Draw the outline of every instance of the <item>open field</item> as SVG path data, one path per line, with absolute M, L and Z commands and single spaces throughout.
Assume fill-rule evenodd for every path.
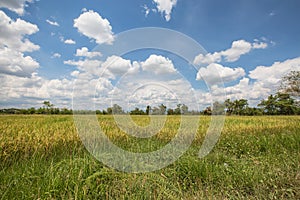
M 82 144 L 78 136 L 74 125 L 72 116 L 41 116 L 3 115 L 0 119 L 0 199 L 131 199 L 288 199 L 300 199 L 300 116 L 226 117 L 225 125 L 218 143 L 210 154 L 203 159 L 197 157 L 202 142 L 209 124 L 210 118 L 201 116 L 198 133 L 189 150 L 177 161 L 164 169 L 150 173 L 134 174 L 119 172 L 105 166 L 90 155 Z M 112 116 L 98 116 L 101 127 L 113 142 L 124 149 L 140 152 L 152 151 L 163 147 L 176 133 L 179 122 L 179 117 L 169 115 L 164 128 L 155 136 L 148 140 L 140 140 L 126 135 L 118 129 Z M 148 116 L 133 116 L 135 122 L 142 125 L 148 123 Z

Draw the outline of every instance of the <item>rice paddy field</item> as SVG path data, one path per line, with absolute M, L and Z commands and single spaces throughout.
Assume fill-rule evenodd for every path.
M 209 125 L 210 117 L 201 116 L 196 137 L 188 151 L 172 164 L 160 170 L 146 173 L 130 173 L 120 172 L 106 166 L 93 157 L 85 148 L 77 133 L 72 116 L 38 115 L 27 116 L 17 115 L 1 115 L 0 120 L 0 199 L 300 199 L 300 116 L 266 116 L 244 117 L 232 116 L 226 117 L 224 126 L 218 142 L 211 153 L 202 159 L 198 159 L 198 153 Z M 160 149 L 176 135 L 180 120 L 179 116 L 168 116 L 164 128 L 156 135 L 148 139 L 139 139 L 127 135 L 119 129 L 114 120 L 113 116 L 99 115 L 98 119 L 101 127 L 109 138 L 118 146 L 129 151 L 146 152 Z M 139 125 L 147 125 L 150 119 L 146 116 L 132 116 L 133 120 Z

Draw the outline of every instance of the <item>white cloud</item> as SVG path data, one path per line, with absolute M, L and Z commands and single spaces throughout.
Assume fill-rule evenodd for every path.
M 145 13 L 145 17 L 147 17 L 149 15 L 150 11 L 150 10 L 147 5 L 144 5 L 143 8 Z
M 4 12 L 0 10 L 0 67 L 0 73 L 7 74 L 24 77 L 30 77 L 35 70 L 39 67 L 39 63 L 35 61 L 32 57 L 24 55 L 24 52 L 31 52 L 39 49 L 39 46 L 34 44 L 27 39 L 26 36 L 35 33 L 39 30 L 37 26 L 23 20 L 19 19 L 15 21 L 8 17 Z
M 71 39 L 67 39 L 63 42 L 66 44 L 75 44 L 77 43 L 73 40 Z
M 196 56 L 193 63 L 196 65 L 205 64 L 209 64 L 217 62 L 221 62 L 223 58 L 226 62 L 234 62 L 238 60 L 241 56 L 246 54 L 250 52 L 251 50 L 256 49 L 263 49 L 267 48 L 268 44 L 266 42 L 262 42 L 258 40 L 256 40 L 252 43 L 248 42 L 244 40 L 236 40 L 238 41 L 233 41 L 231 48 L 228 49 L 223 51 L 211 53 L 205 54 L 207 55 L 200 54 Z
M 24 56 L 24 54 L 20 52 L 18 52 L 6 47 L 2 48 L 0 48 L 0 64 L 1 68 L 0 69 L 0 73 L 15 75 L 17 76 L 30 77 L 33 72 L 39 67 L 39 63 L 37 63 L 34 59 L 29 56 Z
M 216 85 L 212 86 L 211 90 L 215 97 L 216 97 L 221 101 L 226 100 L 220 97 L 225 88 L 226 98 L 235 99 L 239 99 L 244 98 L 249 100 L 250 106 L 255 106 L 263 99 L 267 98 L 271 94 L 277 91 L 280 84 L 281 79 L 284 75 L 293 70 L 300 70 L 300 57 L 297 58 L 291 59 L 281 62 L 276 62 L 270 66 L 258 66 L 253 70 L 249 72 L 249 76 L 251 79 L 245 77 L 240 80 L 238 84 L 229 87 L 221 88 Z
M 175 7 L 177 3 L 177 0 L 152 0 L 156 3 L 157 9 L 160 13 L 164 14 L 164 16 L 167 22 L 168 21 L 171 19 L 171 14 L 173 7 Z
M 26 5 L 26 2 L 30 3 L 34 1 L 32 0 L 0 0 L 0 8 L 2 7 L 7 8 L 12 11 L 18 13 L 16 14 L 23 15 L 24 13 L 24 9 Z
M 222 58 L 222 56 L 220 52 L 216 52 L 212 54 L 211 53 L 205 54 L 207 55 L 200 54 L 197 56 L 195 58 L 193 62 L 196 66 L 197 65 L 201 63 L 205 64 L 209 64 L 217 62 L 220 62 Z
M 76 61 L 72 60 L 64 61 L 64 64 L 76 66 L 80 71 L 87 72 L 87 73 L 92 76 L 90 77 L 97 76 L 97 77 L 101 76 L 101 71 L 102 73 L 101 67 L 102 61 L 98 60 L 94 60 L 84 59 L 86 60 L 82 60 Z
M 196 80 L 205 80 L 208 84 L 213 85 L 220 83 L 222 80 L 224 83 L 233 81 L 246 75 L 244 69 L 240 68 L 234 68 L 234 69 L 220 65 L 220 64 L 213 63 L 204 68 L 205 67 L 200 68 L 197 74 Z
M 150 55 L 148 59 L 146 61 L 142 62 L 141 61 L 141 66 L 144 71 L 151 72 L 157 75 L 159 75 L 172 74 L 176 72 L 176 70 L 171 60 L 160 55 Z
M 86 47 L 82 47 L 81 49 L 77 49 L 76 52 L 75 56 L 82 57 L 92 58 L 95 57 L 99 56 L 100 58 L 102 55 L 102 53 L 100 52 L 89 52 L 88 48 Z
M 51 25 L 54 26 L 59 26 L 59 24 L 57 22 L 53 21 L 47 19 L 46 22 Z
M 276 62 L 271 66 L 259 66 L 257 67 L 253 70 L 249 72 L 249 77 L 256 80 L 261 83 L 264 87 L 267 87 L 275 89 L 275 88 L 279 87 L 280 82 L 282 77 L 289 72 L 293 70 L 300 70 L 300 57 L 296 57 L 298 58 L 291 59 L 281 62 Z
M 38 27 L 35 25 L 18 18 L 16 21 L 13 20 L 9 17 L 2 11 L 0 9 L 0 46 L 6 46 L 13 49 L 23 52 L 31 52 L 39 49 L 39 46 L 34 44 L 28 40 L 28 39 L 24 36 L 33 34 L 39 31 Z
M 107 43 L 107 44 L 111 44 L 114 40 L 113 31 L 112 33 L 112 28 L 109 21 L 106 19 L 101 17 L 98 13 L 91 10 L 90 11 L 82 13 L 77 19 L 74 19 L 74 27 L 78 29 L 79 32 L 88 37 L 92 39 L 95 39 L 98 44 Z
M 108 57 L 104 63 L 102 64 L 102 68 L 104 75 L 108 76 L 110 78 L 115 79 L 116 76 L 121 76 L 125 74 L 126 73 L 134 73 L 138 71 L 139 69 L 139 65 L 137 62 L 133 62 L 133 65 L 130 60 L 123 59 L 122 57 L 117 56 L 113 55 L 113 56 Z
M 231 48 L 222 52 L 221 53 L 222 56 L 224 56 L 226 61 L 231 62 L 237 61 L 240 57 L 242 55 L 249 53 L 251 51 L 252 47 L 251 43 L 248 42 L 244 40 L 233 41 Z
M 62 55 L 58 53 L 54 53 L 52 56 L 52 58 L 60 58 L 61 56 Z

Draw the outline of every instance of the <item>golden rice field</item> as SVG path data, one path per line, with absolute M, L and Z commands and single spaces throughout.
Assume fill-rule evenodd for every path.
M 201 116 L 197 134 L 189 150 L 174 163 L 160 170 L 146 173 L 130 173 L 120 172 L 106 166 L 93 157 L 85 148 L 78 135 L 72 116 L 36 115 L 29 116 L 21 115 L 0 115 L 0 199 L 7 199 L 300 199 L 300 116 L 263 116 L 245 117 L 231 116 L 226 118 L 222 133 L 217 144 L 209 155 L 202 159 L 198 159 L 198 153 L 209 125 L 210 117 Z M 180 116 L 168 116 L 164 127 L 154 136 L 148 139 L 141 139 L 129 136 L 118 128 L 112 116 L 100 115 L 98 119 L 101 128 L 114 144 L 129 151 L 138 152 L 147 152 L 157 150 L 163 147 L 176 135 L 180 122 Z M 141 126 L 146 126 L 150 119 L 146 116 L 132 116 L 133 120 Z

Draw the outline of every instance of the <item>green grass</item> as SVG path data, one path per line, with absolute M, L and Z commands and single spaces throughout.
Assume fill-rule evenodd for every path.
M 198 153 L 210 121 L 210 117 L 201 117 L 197 136 L 188 151 L 174 163 L 163 169 L 149 173 L 132 174 L 115 171 L 93 158 L 87 151 L 78 137 L 72 116 L 25 116 L 14 115 L 0 117 L 0 199 L 7 199 L 300 199 L 300 116 L 226 117 L 225 124 L 219 141 L 211 153 L 203 159 L 198 159 Z M 176 133 L 180 118 L 175 116 L 168 117 L 167 121 L 163 129 L 155 136 L 149 139 L 138 139 L 127 135 L 117 127 L 112 116 L 98 116 L 101 127 L 113 142 L 124 149 L 137 152 L 146 152 L 159 149 L 169 142 Z M 143 126 L 150 122 L 147 116 L 133 116 L 135 122 Z

